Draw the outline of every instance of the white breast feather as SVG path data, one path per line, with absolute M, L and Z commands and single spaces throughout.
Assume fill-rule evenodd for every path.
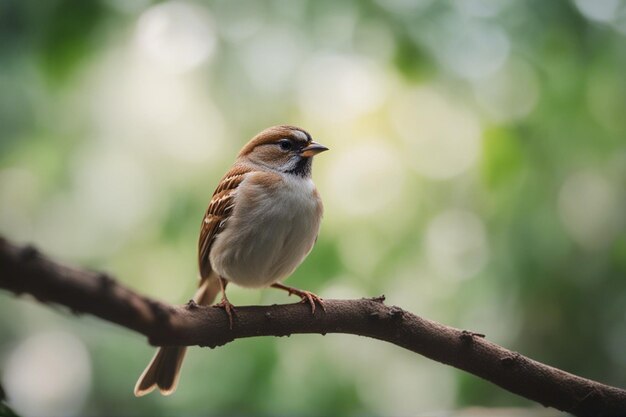
M 318 215 L 320 203 L 314 193 L 315 188 L 311 179 L 286 174 L 282 176 L 284 184 L 280 187 L 269 189 L 253 183 L 248 177 L 239 186 L 236 192 L 235 209 L 225 229 L 217 237 L 211 250 L 210 258 L 213 269 L 222 276 L 232 282 L 245 287 L 263 287 L 282 280 L 289 276 L 305 258 L 312 248 L 319 231 L 320 219 Z M 251 202 L 250 196 L 253 196 L 254 203 L 246 204 Z

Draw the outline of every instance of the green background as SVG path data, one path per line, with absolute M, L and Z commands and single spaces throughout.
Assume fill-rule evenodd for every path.
M 389 302 L 436 321 L 486 334 L 489 340 L 556 367 L 612 385 L 626 387 L 626 3 L 617 0 L 535 1 L 458 0 L 296 1 L 248 1 L 0 0 L 0 233 L 17 242 L 30 242 L 63 261 L 109 272 L 136 290 L 175 304 L 189 300 L 196 282 L 196 241 L 201 218 L 214 187 L 248 138 L 269 125 L 288 123 L 301 126 L 332 150 L 316 158 L 314 176 L 327 210 L 315 250 L 287 282 L 329 298 L 386 295 Z M 141 336 L 90 317 L 80 317 L 2 292 L 0 296 L 0 372 L 11 406 L 22 415 L 411 415 L 477 407 L 531 407 L 535 405 L 472 376 L 383 343 L 345 335 L 244 339 L 218 349 L 190 349 L 176 395 L 133 398 L 133 384 L 154 351 Z M 293 302 L 275 290 L 248 290 L 232 287 L 228 294 L 235 305 Z

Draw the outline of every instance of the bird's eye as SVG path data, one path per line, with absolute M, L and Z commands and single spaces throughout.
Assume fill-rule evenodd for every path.
M 292 149 L 292 145 L 293 146 L 291 141 L 287 139 L 283 139 L 278 142 L 278 144 L 283 151 L 288 151 Z

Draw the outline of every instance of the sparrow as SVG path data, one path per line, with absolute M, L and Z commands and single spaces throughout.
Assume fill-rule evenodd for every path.
M 322 201 L 311 176 L 313 156 L 329 149 L 311 139 L 311 135 L 301 128 L 285 125 L 267 128 L 255 136 L 242 148 L 230 170 L 224 175 L 214 192 L 201 224 L 198 248 L 200 282 L 192 301 L 200 305 L 210 305 L 221 292 L 221 301 L 214 306 L 225 309 L 232 330 L 234 308 L 225 293 L 228 282 L 250 288 L 274 287 L 298 296 L 310 305 L 314 315 L 316 302 L 323 308 L 322 299 L 313 293 L 281 284 L 304 260 L 316 242 L 323 213 Z M 158 388 L 162 395 L 170 395 L 176 390 L 186 347 L 160 347 L 139 378 L 134 389 L 135 396 L 143 396 Z

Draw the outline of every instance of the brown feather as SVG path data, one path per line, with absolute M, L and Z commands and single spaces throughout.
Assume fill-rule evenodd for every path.
M 235 190 L 252 169 L 243 166 L 235 165 L 223 178 L 216 189 L 210 202 L 202 222 L 198 246 L 198 259 L 201 277 L 201 281 L 209 277 L 212 271 L 209 257 L 211 246 L 215 238 L 223 228 L 233 209 Z
M 137 381 L 134 391 L 135 396 L 139 397 L 149 393 L 158 387 L 160 391 L 163 395 L 169 395 L 176 390 L 181 368 L 186 351 L 186 347 L 182 346 L 160 347 Z M 213 278 L 205 279 L 200 285 L 193 298 L 195 302 L 201 305 L 209 305 L 212 303 L 219 292 L 221 287 L 216 276 L 211 277 Z

